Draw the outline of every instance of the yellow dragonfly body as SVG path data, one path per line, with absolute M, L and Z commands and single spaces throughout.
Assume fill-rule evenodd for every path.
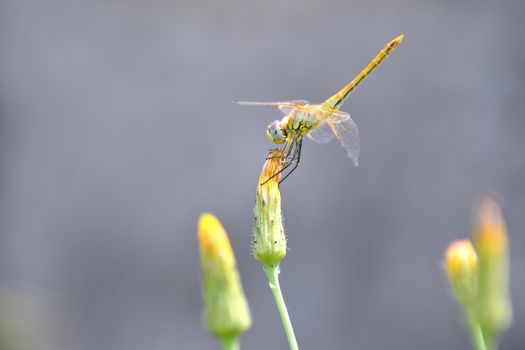
M 280 180 L 282 182 L 297 166 L 300 160 L 302 139 L 306 136 L 319 143 L 324 143 L 329 141 L 334 137 L 339 140 L 356 166 L 358 165 L 359 149 L 359 135 L 357 126 L 348 113 L 343 112 L 339 110 L 344 101 L 360 82 L 382 62 L 402 41 L 404 36 L 400 35 L 385 46 L 367 66 L 364 70 L 360 73 L 345 87 L 321 104 L 311 104 L 307 101 L 303 100 L 280 102 L 250 102 L 238 101 L 239 104 L 248 105 L 277 106 L 285 116 L 280 120 L 276 120 L 269 124 L 267 131 L 268 138 L 277 144 L 285 144 L 282 150 L 287 163 L 279 173 L 291 165 L 295 164 L 285 177 Z

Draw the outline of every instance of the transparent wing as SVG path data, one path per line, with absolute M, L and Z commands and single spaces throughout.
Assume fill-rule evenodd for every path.
M 290 105 L 294 105 L 292 106 L 299 105 L 304 105 L 309 104 L 309 102 L 305 100 L 281 101 L 283 102 L 262 102 L 244 101 L 240 101 L 234 100 L 233 102 L 238 104 L 245 105 L 266 106 L 271 106 Z
M 326 143 L 330 141 L 334 138 L 334 134 L 329 124 L 325 122 L 325 123 L 314 129 L 307 134 L 307 137 L 316 142 L 322 144 Z
M 318 143 L 326 143 L 332 140 L 335 134 L 337 134 L 337 129 L 331 125 L 351 120 L 350 115 L 348 113 L 333 109 L 325 109 L 321 115 L 320 120 L 321 125 L 310 132 L 307 136 L 314 141 Z M 326 122 L 329 120 L 333 121 L 330 123 Z
M 262 106 L 273 106 L 278 107 L 278 108 L 282 113 L 286 115 L 289 114 L 292 109 L 296 107 L 301 106 L 308 105 L 309 103 L 308 101 L 304 100 L 293 100 L 295 101 L 272 102 L 263 102 L 241 101 L 233 101 L 233 102 L 241 105 Z
M 351 119 L 351 118 L 349 113 L 334 109 L 328 109 L 324 108 L 325 116 L 325 118 L 334 119 L 338 121 L 345 121 Z
M 331 119 L 327 121 L 336 137 L 340 141 L 342 145 L 346 150 L 348 155 L 353 161 L 355 166 L 358 166 L 359 148 L 359 135 L 358 128 L 355 122 L 348 115 L 348 119 L 344 120 Z

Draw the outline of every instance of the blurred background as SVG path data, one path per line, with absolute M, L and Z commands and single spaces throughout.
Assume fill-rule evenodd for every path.
M 404 32 L 406 40 L 349 98 L 342 109 L 351 113 L 361 130 L 360 166 L 355 168 L 339 144 L 318 145 L 305 140 L 300 168 L 281 185 L 289 253 L 282 265 L 281 283 L 301 349 L 466 349 L 471 346 L 459 310 L 450 293 L 441 265 L 443 251 L 451 240 L 470 236 L 473 203 L 489 189 L 501 193 L 510 237 L 514 324 L 503 336 L 501 349 L 523 349 L 525 342 L 525 265 L 523 233 L 525 209 L 525 4 L 522 0 L 464 1 L 365 0 L 349 1 L 176 1 L 0 0 L 0 349 L 129 349 L 215 349 L 220 345 L 203 329 L 196 222 L 200 212 L 215 212 L 229 232 L 254 319 L 253 328 L 242 337 L 243 349 L 285 349 L 288 345 L 262 269 L 250 254 L 254 196 L 259 174 L 271 144 L 264 134 L 268 122 L 281 116 L 277 110 L 233 105 L 233 99 L 264 101 L 303 99 L 319 103 L 348 83 L 387 42 Z

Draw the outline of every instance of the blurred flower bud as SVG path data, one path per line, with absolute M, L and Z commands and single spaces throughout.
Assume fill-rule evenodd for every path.
M 198 234 L 202 267 L 203 291 L 205 306 L 205 322 L 208 330 L 218 338 L 236 337 L 249 328 L 251 324 L 251 319 L 247 302 L 241 284 L 234 256 L 227 234 L 219 221 L 214 215 L 206 213 L 200 216 L 198 227 Z
M 509 278 L 509 258 L 506 229 L 498 201 L 493 196 L 486 196 L 481 201 L 477 210 L 473 239 L 479 258 L 478 289 L 476 307 L 476 316 L 483 330 L 488 333 L 496 334 L 510 326 L 512 315 L 511 302 L 508 290 Z
M 445 255 L 445 270 L 453 293 L 459 304 L 468 307 L 474 302 L 476 297 L 477 277 L 477 256 L 471 243 L 469 240 L 458 240 L 451 243 L 447 249 Z
M 282 221 L 281 204 L 281 197 L 279 187 L 280 173 L 284 163 L 284 155 L 282 151 L 278 150 L 270 154 L 262 170 L 257 188 L 254 214 L 255 212 L 255 221 L 252 246 L 253 256 L 264 264 L 278 265 L 282 259 L 286 256 L 286 240 Z

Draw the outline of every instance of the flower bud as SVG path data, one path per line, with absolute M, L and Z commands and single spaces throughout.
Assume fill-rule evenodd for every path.
M 213 214 L 202 214 L 199 220 L 198 228 L 203 284 L 203 293 L 205 305 L 205 321 L 208 331 L 221 339 L 239 336 L 251 326 L 251 319 L 247 302 L 241 284 L 233 252 L 227 234 L 219 221 Z
M 470 241 L 466 240 L 457 240 L 450 244 L 446 251 L 445 258 L 445 270 L 453 293 L 458 303 L 469 308 L 472 305 L 476 297 L 477 279 L 477 256 Z
M 262 170 L 257 188 L 254 213 L 255 215 L 255 221 L 252 245 L 252 251 L 255 258 L 265 264 L 278 265 L 282 259 L 286 256 L 286 240 L 282 221 L 281 202 L 281 197 L 279 187 L 280 173 L 284 163 L 284 155 L 282 150 L 271 152 Z
M 485 331 L 496 334 L 510 326 L 512 316 L 511 303 L 508 289 L 509 279 L 509 258 L 505 223 L 501 213 L 500 206 L 496 199 L 491 196 L 487 196 L 481 201 L 477 211 L 473 239 L 479 258 L 478 289 L 476 307 L 476 315 L 481 326 Z

